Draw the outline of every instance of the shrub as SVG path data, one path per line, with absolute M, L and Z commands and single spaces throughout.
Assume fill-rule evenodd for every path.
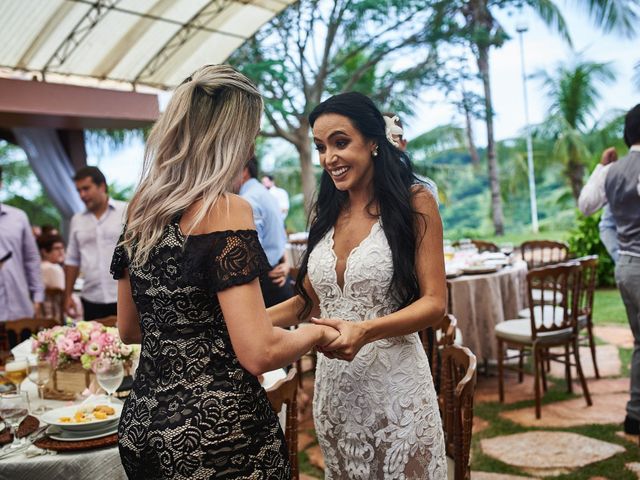
M 588 217 L 584 216 L 580 212 L 576 210 L 575 228 L 570 231 L 568 242 L 571 254 L 575 257 L 580 257 L 588 255 L 598 255 L 599 259 L 597 282 L 597 286 L 615 286 L 614 269 L 614 264 L 605 247 L 600 240 L 598 225 L 601 216 L 601 212 Z

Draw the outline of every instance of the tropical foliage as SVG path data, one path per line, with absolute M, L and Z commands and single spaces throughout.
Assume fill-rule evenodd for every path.
M 593 125 L 597 104 L 601 97 L 601 88 L 615 80 L 614 72 L 609 64 L 586 61 L 578 58 L 571 64 L 561 63 L 552 73 L 540 72 L 536 75 L 541 81 L 549 99 L 549 116 L 543 126 L 544 134 L 553 141 L 552 157 L 564 165 L 564 172 L 572 191 L 573 197 L 577 200 L 581 191 L 588 161 L 594 152 L 589 147 L 588 136 Z

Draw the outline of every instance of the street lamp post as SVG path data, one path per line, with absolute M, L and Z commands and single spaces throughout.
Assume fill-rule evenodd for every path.
M 519 36 L 523 90 L 525 121 L 527 153 L 528 177 L 530 196 L 531 226 L 534 233 L 539 232 L 535 181 L 532 142 L 532 137 L 529 119 L 528 100 L 525 63 L 523 34 L 529 29 L 524 19 L 520 19 L 516 26 L 516 30 Z

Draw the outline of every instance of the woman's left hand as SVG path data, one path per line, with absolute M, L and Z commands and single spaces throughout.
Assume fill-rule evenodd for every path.
M 319 349 L 318 350 L 330 358 L 335 358 L 348 361 L 352 361 L 365 343 L 366 345 L 365 330 L 360 322 L 353 322 L 332 318 L 312 318 L 311 321 L 318 325 L 324 325 L 332 327 L 340 332 L 340 336 L 331 343 Z

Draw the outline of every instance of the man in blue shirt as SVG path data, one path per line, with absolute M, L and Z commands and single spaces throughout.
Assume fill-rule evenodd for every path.
M 40 257 L 27 215 L 22 210 L 0 203 L 0 322 L 34 316 L 40 313 L 41 304 L 44 299 L 44 289 L 41 277 L 40 262 Z M 0 189 L 2 186 L 2 170 L 0 166 Z
M 258 237 L 262 247 L 272 268 L 270 272 L 260 277 L 260 282 L 265 304 L 268 307 L 282 302 L 294 295 L 289 280 L 289 268 L 285 259 L 285 251 L 287 238 L 283 223 L 279 206 L 276 199 L 258 179 L 258 163 L 256 158 L 252 157 L 247 163 L 242 173 L 239 194 L 251 204 Z

